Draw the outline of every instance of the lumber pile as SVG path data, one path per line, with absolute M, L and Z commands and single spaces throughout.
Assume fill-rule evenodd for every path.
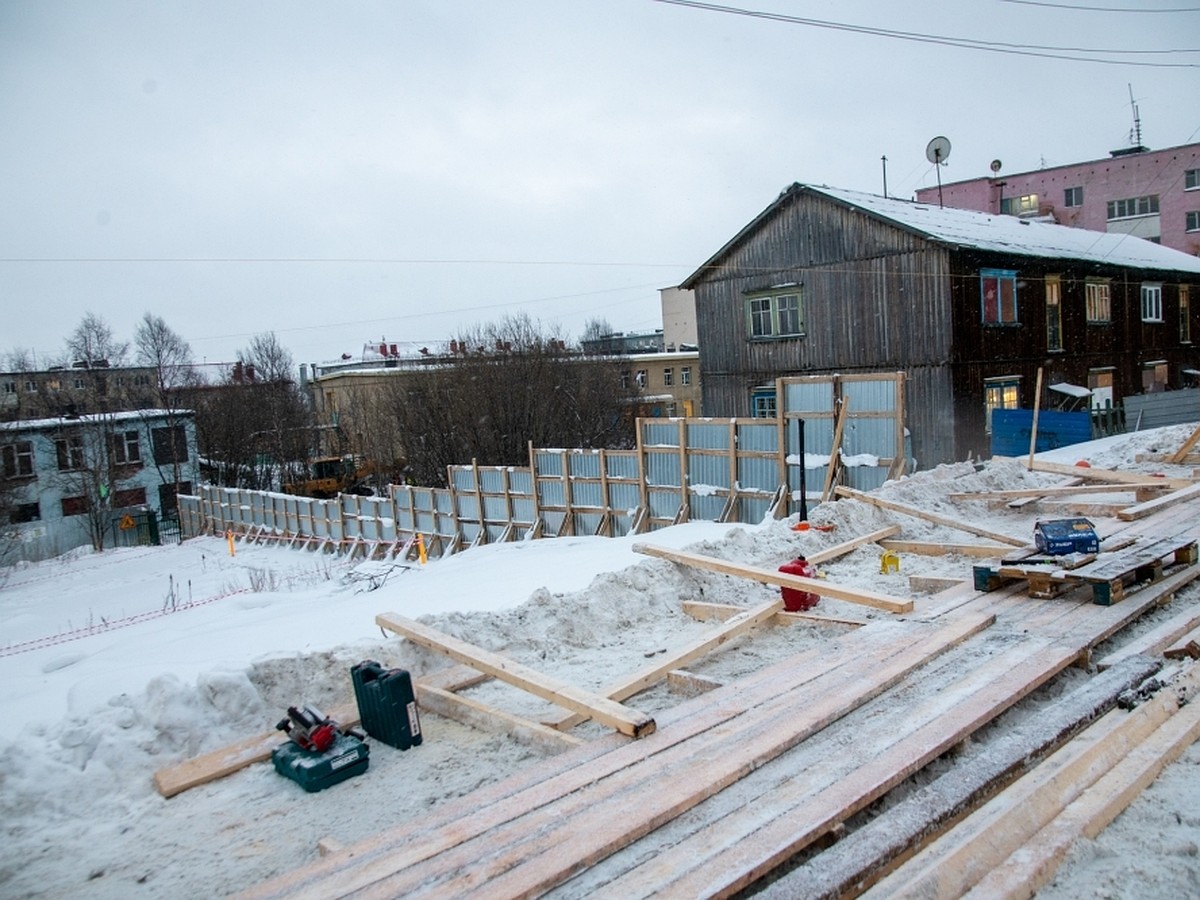
M 958 896 L 977 883 L 988 891 L 1031 895 L 1077 837 L 1096 833 L 1200 733 L 1200 702 L 1188 702 L 1200 686 L 1200 632 L 1195 605 L 1100 661 L 1099 671 L 1050 703 L 1040 698 L 1037 722 L 1015 733 L 988 725 L 1067 669 L 1090 661 L 1091 653 L 1139 617 L 1167 603 L 1196 578 L 1197 501 L 1187 496 L 1122 524 L 1124 548 L 1053 576 L 1078 589 L 1030 596 L 1027 579 L 1012 579 L 979 591 L 970 580 L 920 602 L 857 591 L 859 603 L 896 614 L 872 619 L 784 619 L 776 602 L 749 609 L 689 602 L 688 612 L 713 623 L 713 633 L 598 691 L 587 693 L 388 613 L 379 623 L 495 678 L 504 678 L 564 708 L 556 733 L 587 716 L 612 728 L 506 779 L 343 847 L 331 836 L 329 852 L 250 890 L 247 897 L 434 896 L 525 897 L 560 892 L 573 896 L 729 896 L 749 888 L 774 896 Z M 820 625 L 821 644 L 725 685 L 680 671 L 686 661 L 722 646 L 735 630 L 802 622 Z M 776 585 L 794 576 L 640 544 L 641 552 L 684 565 Z M 661 679 L 688 696 L 649 720 L 622 702 Z M 870 818 L 859 815 L 935 762 L 942 773 Z M 1001 556 L 1026 542 L 987 532 L 980 552 Z M 804 578 L 799 586 L 831 597 L 850 589 Z M 1145 679 L 1154 674 L 1166 686 L 1151 692 Z M 1111 602 L 1091 602 L 1099 584 Z M 1138 704 L 1117 703 L 1136 691 Z

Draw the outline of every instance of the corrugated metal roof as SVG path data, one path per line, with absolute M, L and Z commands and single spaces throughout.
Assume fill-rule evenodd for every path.
M 681 287 L 690 288 L 730 250 L 780 207 L 804 193 L 819 195 L 937 242 L 957 247 L 1039 258 L 1070 259 L 1145 270 L 1186 272 L 1200 274 L 1200 258 L 1126 234 L 1101 232 L 969 210 L 947 208 L 836 188 L 795 183 L 786 189 L 778 198 L 695 272 L 681 283 Z

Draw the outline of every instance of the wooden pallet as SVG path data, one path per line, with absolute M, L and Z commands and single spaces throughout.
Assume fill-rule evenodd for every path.
M 1162 580 L 1164 567 L 1175 565 L 1194 565 L 1197 561 L 1197 540 L 1189 535 L 1178 535 L 1170 538 L 1137 542 L 1121 551 L 1110 554 L 1080 556 L 1055 562 L 1043 561 L 1032 556 L 1003 561 L 998 565 L 978 565 L 973 568 L 975 590 L 987 592 L 1017 581 L 1027 581 L 1029 597 L 1040 598 L 1055 597 L 1082 585 L 1090 587 L 1093 602 L 1100 605 L 1110 605 L 1124 598 L 1127 587 L 1138 584 L 1153 583 Z

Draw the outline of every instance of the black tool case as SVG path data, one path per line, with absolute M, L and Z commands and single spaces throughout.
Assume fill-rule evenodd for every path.
M 402 668 L 385 669 L 377 661 L 367 660 L 351 667 L 352 679 L 362 727 L 369 736 L 404 751 L 423 742 L 417 706 L 410 673 Z

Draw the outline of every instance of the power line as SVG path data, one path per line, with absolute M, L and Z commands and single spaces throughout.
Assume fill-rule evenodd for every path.
M 1079 11 L 1117 13 L 1189 13 L 1200 12 L 1200 7 L 1168 8 L 1112 7 L 1102 7 L 1042 2 L 1042 0 L 999 0 L 1003 2 L 1071 11 Z
M 1160 68 L 1200 68 L 1200 63 L 1170 62 L 1107 59 L 1096 56 L 1080 54 L 1161 55 L 1200 52 L 1194 49 L 1137 50 L 1059 47 L 1036 45 L 1028 45 L 910 32 L 815 19 L 689 0 L 652 0 L 659 3 L 810 27 L 861 34 L 900 40 L 1023 56 L 1100 64 Z

